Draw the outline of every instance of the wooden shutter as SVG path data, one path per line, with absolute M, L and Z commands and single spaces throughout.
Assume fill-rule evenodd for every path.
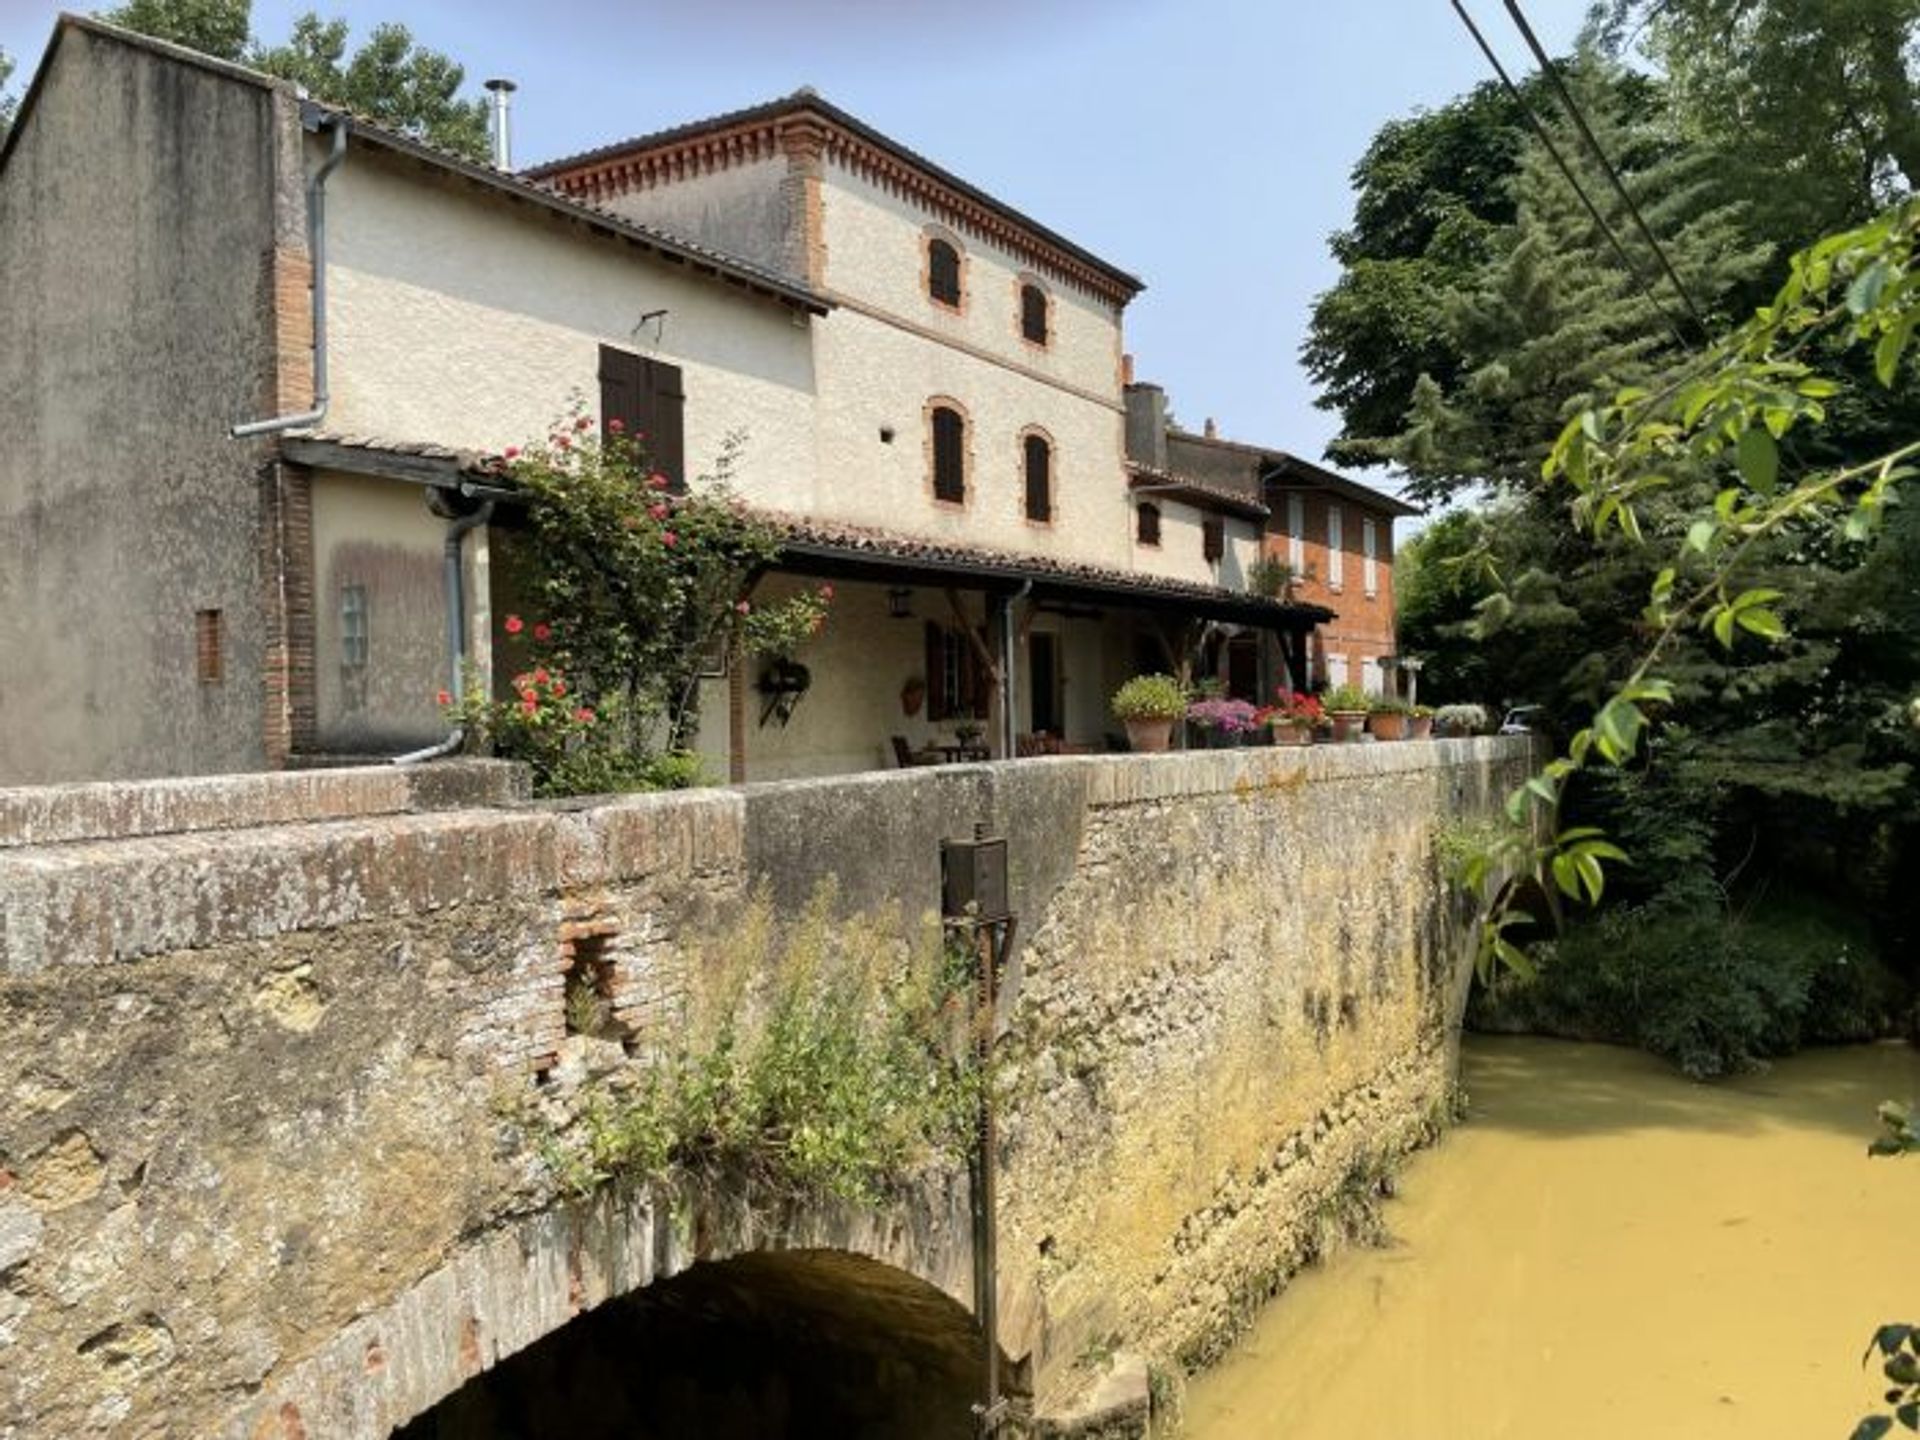
M 1048 342 L 1048 309 L 1046 293 L 1037 286 L 1028 283 L 1021 289 L 1022 333 L 1027 340 L 1043 345 Z
M 603 438 L 608 421 L 618 418 L 629 436 L 641 436 L 643 450 L 655 470 L 668 476 L 675 490 L 684 490 L 686 481 L 684 450 L 684 391 L 681 367 L 602 345 L 598 370 Z
M 932 411 L 933 467 L 933 491 L 936 499 L 953 503 L 965 503 L 965 457 L 964 422 L 958 411 L 942 406 Z
M 1224 556 L 1224 521 L 1218 517 L 1209 517 L 1203 520 L 1202 529 L 1204 558 L 1209 563 L 1217 562 Z
M 1051 481 L 1050 470 L 1051 448 L 1043 437 L 1036 435 L 1026 437 L 1024 449 L 1025 473 L 1025 511 L 1027 519 L 1043 523 L 1051 521 Z
M 1160 511 L 1158 506 L 1150 502 L 1139 504 L 1137 512 L 1137 539 L 1140 544 L 1158 546 L 1161 542 Z
M 928 242 L 928 288 L 931 299 L 957 307 L 961 302 L 960 262 L 957 250 L 948 242 L 936 238 Z

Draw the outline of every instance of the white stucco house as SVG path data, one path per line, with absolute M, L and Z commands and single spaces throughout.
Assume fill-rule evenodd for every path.
M 656 462 L 679 481 L 702 472 L 734 431 L 746 436 L 733 488 L 783 527 L 787 548 L 761 593 L 831 578 L 838 591 L 831 626 L 805 654 L 813 685 L 782 724 L 757 703 L 753 662 L 703 683 L 701 745 L 717 775 L 755 779 L 876 767 L 979 722 L 995 755 L 1107 744 L 1111 690 L 1138 671 L 1213 663 L 1219 633 L 1253 636 L 1261 688 L 1302 665 L 1308 631 L 1332 613 L 1250 591 L 1268 511 L 1260 486 L 1147 473 L 1128 459 L 1123 313 L 1141 282 L 809 92 L 515 173 L 461 159 L 300 96 L 285 83 L 86 19 L 62 18 L 0 159 L 0 262 L 31 283 L 0 288 L 0 328 L 23 334 L 60 288 L 62 344 L 0 356 L 0 414 L 19 441 L 0 458 L 0 639 L 71 679 L 51 709 L 0 700 L 0 782 L 247 768 L 424 749 L 446 734 L 433 695 L 462 656 L 486 667 L 498 623 L 491 550 L 511 508 L 484 459 L 544 433 L 572 400 L 648 434 Z M 110 525 L 136 524 L 114 505 L 133 494 L 167 497 L 112 577 L 140 634 L 101 662 L 89 628 L 118 636 L 107 613 L 64 628 L 45 624 L 102 541 L 54 523 L 62 505 L 91 495 Z M 153 374 L 154 347 L 188 323 L 221 335 L 220 360 Z M 91 723 L 109 682 L 179 698 L 169 714 Z M 142 343 L 124 319 L 156 287 L 203 300 Z M 132 394 L 143 411 L 139 461 L 83 420 Z M 99 228 L 100 205 L 129 193 L 164 197 Z M 61 255 L 62 236 L 82 233 L 90 245 Z

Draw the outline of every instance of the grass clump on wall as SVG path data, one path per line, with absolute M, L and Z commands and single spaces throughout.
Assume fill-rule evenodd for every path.
M 613 1179 L 659 1180 L 681 1175 L 720 1177 L 779 1192 L 871 1203 L 930 1163 L 963 1159 L 971 1143 L 981 1081 L 971 1048 L 972 974 L 968 958 L 949 949 L 935 921 L 910 940 L 883 917 L 834 918 L 834 895 L 827 889 L 784 931 L 764 897 L 754 900 L 742 922 L 693 958 L 682 1023 L 649 1040 L 650 1049 L 584 1094 L 573 1122 L 548 1138 L 547 1158 L 565 1188 L 581 1194 Z

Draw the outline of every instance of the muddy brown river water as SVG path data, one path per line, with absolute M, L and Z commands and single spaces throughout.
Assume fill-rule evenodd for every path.
M 1472 1117 L 1407 1167 L 1385 1217 L 1396 1242 L 1381 1250 L 1346 1251 L 1297 1279 L 1267 1310 L 1241 1349 L 1189 1391 L 1186 1440 L 1706 1440 L 1844 1440 L 1878 1395 L 1861 1353 L 1878 1322 L 1920 1319 L 1920 1274 L 1908 1248 L 1920 1210 L 1920 1157 L 1869 1160 L 1864 1151 L 1882 1098 L 1920 1099 L 1920 1052 L 1895 1044 L 1809 1052 L 1760 1075 L 1704 1087 L 1635 1052 L 1551 1040 L 1470 1039 L 1462 1069 Z

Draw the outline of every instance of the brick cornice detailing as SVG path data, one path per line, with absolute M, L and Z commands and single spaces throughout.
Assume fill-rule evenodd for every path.
M 791 165 L 817 165 L 822 157 L 894 195 L 918 203 L 969 234 L 992 243 L 1060 281 L 1122 309 L 1132 297 L 1132 290 L 990 207 L 869 140 L 821 116 L 805 112 L 747 123 L 608 157 L 547 176 L 548 183 L 571 198 L 598 204 L 632 191 L 650 189 L 779 155 L 787 156 Z

